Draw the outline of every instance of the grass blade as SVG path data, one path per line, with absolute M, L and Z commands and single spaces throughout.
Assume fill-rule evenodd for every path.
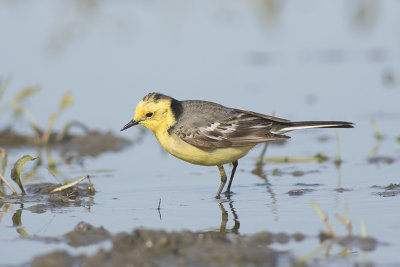
M 68 107 L 73 103 L 73 98 L 72 94 L 67 94 L 61 99 L 59 108 L 57 112 L 52 113 L 50 117 L 48 126 L 46 131 L 43 136 L 42 140 L 42 144 L 47 144 L 49 141 L 50 136 L 53 130 L 53 129 L 55 122 L 63 110 Z
M 311 200 L 311 203 L 314 208 L 317 212 L 318 214 L 321 219 L 321 220 L 325 220 L 325 215 L 319 207 L 317 203 L 313 200 Z
M 11 80 L 11 79 L 9 76 L 4 82 L 0 82 L 0 100 L 1 100 L 5 92 L 6 91 Z
M 7 153 L 5 149 L 1 147 L 0 147 L 1 163 L 1 170 L 2 168 L 1 174 L 4 176 L 6 165 L 7 167 Z
M 361 233 L 361 237 L 365 238 L 367 236 L 366 231 L 366 227 L 363 219 L 361 219 L 360 223 Z
M 41 131 L 36 122 L 31 112 L 22 106 L 17 102 L 16 101 L 12 101 L 11 100 L 10 105 L 14 110 L 17 114 L 18 113 L 25 115 L 29 121 L 30 122 L 30 126 L 33 128 L 36 133 L 40 133 Z
M 61 100 L 59 109 L 59 113 L 61 112 L 68 107 L 73 103 L 74 99 L 72 94 L 69 93 L 65 95 Z
M 329 231 L 331 236 L 334 237 L 336 236 L 336 234 L 333 228 L 328 221 L 328 217 L 326 213 L 321 210 L 318 205 L 314 200 L 311 200 L 311 203 L 314 208 L 317 212 L 320 217 L 323 221 L 324 223 L 327 227 Z
M 38 86 L 33 86 L 25 89 L 18 93 L 16 97 L 14 99 L 15 102 L 20 102 L 25 99 L 39 91 L 40 87 Z

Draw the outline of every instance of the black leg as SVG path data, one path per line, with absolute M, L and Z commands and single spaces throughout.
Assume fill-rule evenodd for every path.
M 229 182 L 227 188 L 227 192 L 230 192 L 230 190 L 233 179 L 236 169 L 238 165 L 238 161 L 237 160 L 233 162 L 232 161 L 233 166 Z
M 227 179 L 227 177 L 224 169 L 222 165 L 218 165 L 217 167 L 218 167 L 221 177 L 221 181 L 220 186 L 217 193 L 216 198 L 219 199 L 220 197 L 220 195 L 226 183 Z

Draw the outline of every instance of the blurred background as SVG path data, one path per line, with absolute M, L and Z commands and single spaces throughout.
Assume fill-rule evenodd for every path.
M 400 34 L 399 2 L 370 0 L 330 1 L 305 0 L 301 1 L 254 0 L 248 1 L 98 1 L 94 0 L 76 1 L 2 1 L 0 3 L 0 73 L 3 78 L 12 77 L 7 94 L 30 85 L 40 85 L 41 91 L 37 97 L 27 104 L 34 114 L 47 114 L 56 108 L 58 99 L 67 92 L 73 93 L 76 101 L 70 112 L 89 125 L 117 130 L 132 117 L 135 105 L 147 92 L 158 91 L 180 99 L 205 99 L 236 107 L 267 113 L 275 110 L 276 114 L 293 120 L 306 119 L 336 119 L 357 121 L 362 116 L 370 116 L 373 112 L 393 113 L 399 91 Z M 47 122 L 47 117 L 38 115 L 39 124 Z

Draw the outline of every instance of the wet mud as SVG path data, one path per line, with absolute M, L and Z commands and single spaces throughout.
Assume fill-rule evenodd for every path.
M 272 266 L 284 261 L 291 265 L 302 266 L 295 262 L 294 258 L 285 252 L 279 252 L 266 246 L 278 237 L 272 234 L 266 233 L 249 236 L 238 236 L 214 232 L 192 232 L 188 231 L 170 232 L 141 229 L 137 229 L 130 233 L 120 233 L 110 237 L 112 248 L 108 250 L 101 250 L 91 256 L 82 255 L 73 256 L 64 251 L 56 251 L 49 254 L 37 257 L 30 262 L 30 266 L 54 266 L 55 262 L 59 266 L 133 266 L 233 266 L 244 265 L 261 266 Z M 69 244 L 76 242 L 80 245 L 86 239 L 93 240 L 93 237 L 107 238 L 107 231 L 101 228 L 96 228 L 81 222 L 72 232 L 65 235 L 70 237 Z M 289 240 L 288 235 L 284 239 Z
M 382 190 L 378 192 L 374 192 L 374 194 L 384 197 L 394 197 L 400 195 L 400 184 L 390 184 L 387 186 L 372 186 L 373 189 L 377 189 Z
M 108 240 L 112 245 L 110 249 L 101 249 L 92 255 L 73 255 L 66 251 L 56 251 L 35 257 L 28 265 L 33 266 L 139 266 L 274 266 L 280 264 L 287 266 L 306 266 L 305 261 L 296 258 L 288 251 L 281 251 L 271 248 L 271 244 L 287 244 L 291 242 L 300 243 L 308 237 L 301 233 L 288 234 L 282 233 L 261 232 L 250 235 L 237 235 L 232 233 L 216 232 L 193 232 L 189 231 L 169 232 L 158 230 L 136 229 L 129 233 L 125 232 L 112 235 L 102 227 L 95 227 L 81 221 L 72 231 L 64 235 L 58 242 L 63 241 L 73 247 L 86 246 Z M 342 247 L 352 249 L 359 249 L 363 251 L 371 251 L 376 249 L 378 243 L 374 238 L 353 236 L 339 237 L 333 237 L 321 234 L 319 238 L 322 245 L 327 242 L 332 245 L 336 244 Z
M 393 157 L 389 156 L 385 156 L 379 155 L 380 156 L 375 156 L 369 157 L 368 162 L 371 164 L 391 164 L 395 162 L 395 159 Z
M 84 134 L 80 135 L 64 133 L 64 132 L 57 133 L 52 133 L 49 138 L 47 145 L 53 147 L 51 148 L 60 150 L 62 155 L 68 156 L 71 152 L 80 156 L 90 156 L 95 157 L 105 152 L 114 151 L 119 151 L 128 146 L 132 145 L 133 141 L 120 137 L 109 131 L 105 131 L 103 132 L 95 130 L 87 130 Z M 18 133 L 10 129 L 5 129 L 0 131 L 0 146 L 8 149 L 12 148 L 25 147 L 42 146 L 39 136 L 33 135 L 26 135 Z

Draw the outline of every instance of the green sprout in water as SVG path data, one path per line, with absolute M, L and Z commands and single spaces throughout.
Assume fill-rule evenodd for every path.
M 5 149 L 1 147 L 0 148 L 1 164 L 1 174 L 4 176 L 6 165 L 7 167 L 7 153 Z
M 39 91 L 40 88 L 37 86 L 32 86 L 23 90 L 16 95 L 9 103 L 9 104 L 14 110 L 15 115 L 24 115 L 28 119 L 30 126 L 35 132 L 38 137 L 39 144 L 48 144 L 51 135 L 53 131 L 54 125 L 57 119 L 64 110 L 72 104 L 74 99 L 72 94 L 68 93 L 61 99 L 58 110 L 50 115 L 49 123 L 45 131 L 40 128 L 37 123 L 33 115 L 21 102 Z M 9 81 L 7 79 L 6 83 L 0 84 L 0 100 L 8 85 Z
M 44 134 L 41 141 L 42 144 L 47 144 L 49 141 L 50 136 L 53 130 L 53 129 L 55 122 L 62 112 L 73 103 L 73 99 L 74 101 L 72 94 L 67 93 L 61 100 L 60 105 L 58 111 L 51 114 L 49 121 L 49 123 L 47 129 Z
M 1 100 L 4 94 L 7 89 L 11 79 L 10 78 L 9 76 L 5 81 L 5 82 L 0 81 L 0 100 Z
M 34 117 L 30 111 L 23 106 L 22 101 L 26 99 L 34 94 L 39 91 L 40 88 L 37 86 L 34 86 L 26 88 L 19 93 L 10 101 L 9 105 L 14 109 L 14 113 L 16 116 L 23 115 L 29 120 L 30 126 L 36 133 L 36 134 L 40 134 L 41 132 L 40 128 L 38 126 Z
M 375 137 L 377 140 L 381 140 L 382 139 L 382 135 L 379 129 L 377 122 L 374 120 L 372 120 L 372 125 L 374 132 Z
M 22 185 L 20 177 L 21 172 L 24 165 L 29 161 L 31 161 L 37 159 L 29 155 L 24 155 L 26 156 L 21 157 L 15 164 L 12 170 L 11 171 L 11 177 L 15 183 L 19 186 L 23 194 L 25 195 L 26 193 Z
M 328 217 L 327 212 L 323 212 L 319 207 L 317 203 L 313 200 L 311 200 L 311 203 L 314 208 L 327 227 L 329 231 L 329 233 L 322 233 L 325 237 L 329 238 L 333 238 L 337 236 L 333 228 L 329 222 L 328 221 Z M 347 204 L 346 203 L 345 210 L 345 217 L 344 217 L 339 214 L 335 214 L 336 219 L 340 222 L 344 224 L 346 228 L 348 233 L 348 237 L 352 237 L 352 225 L 350 219 L 348 208 Z M 362 220 L 361 222 L 361 236 L 363 237 L 367 236 L 365 234 L 365 226 Z
M 313 200 L 311 200 L 311 203 L 314 208 L 317 212 L 319 216 L 324 223 L 327 227 L 329 231 L 329 232 L 328 236 L 333 237 L 337 236 L 333 228 L 330 223 L 329 224 L 327 212 L 323 212 L 319 207 L 317 203 Z
M 362 219 L 360 223 L 361 229 L 361 236 L 353 236 L 352 229 L 352 225 L 349 216 L 348 207 L 347 202 L 345 208 L 345 215 L 344 217 L 336 213 L 336 217 L 338 221 L 344 224 L 348 232 L 347 236 L 341 237 L 338 236 L 331 225 L 328 221 L 328 214 L 320 209 L 317 203 L 313 200 L 311 200 L 311 204 L 317 212 L 319 216 L 327 227 L 329 231 L 328 233 L 321 231 L 320 234 L 321 245 L 317 248 L 311 251 L 299 259 L 299 263 L 304 263 L 316 257 L 322 250 L 326 249 L 325 254 L 324 252 L 325 257 L 329 257 L 329 252 L 332 248 L 334 244 L 339 244 L 345 248 L 341 252 L 337 254 L 340 257 L 344 257 L 350 255 L 352 251 L 351 247 L 357 247 L 364 251 L 373 250 L 378 242 L 374 238 L 366 236 L 365 224 Z

